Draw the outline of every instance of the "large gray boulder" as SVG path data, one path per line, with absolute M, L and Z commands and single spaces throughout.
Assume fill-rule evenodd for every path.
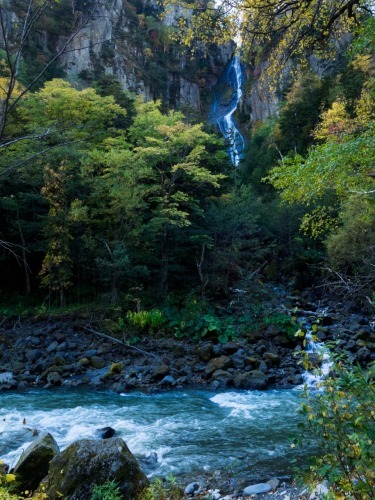
M 22 489 L 35 490 L 43 478 L 47 475 L 50 462 L 60 451 L 58 445 L 50 433 L 43 433 L 37 437 L 21 455 L 14 468 L 14 472 Z
M 232 366 L 232 361 L 229 357 L 225 356 L 219 356 L 221 357 L 214 358 L 209 361 L 205 369 L 206 374 L 209 375 L 216 371 L 217 370 L 225 370 L 230 367 Z
M 253 371 L 241 373 L 236 375 L 233 381 L 236 388 L 241 389 L 253 389 L 262 390 L 267 387 L 267 377 L 261 371 L 257 370 L 253 370 Z
M 54 458 L 50 464 L 49 473 L 44 483 L 48 497 L 52 500 L 63 498 L 71 500 L 88 500 L 95 485 L 99 485 L 112 480 L 116 482 L 125 500 L 131 500 L 139 496 L 139 492 L 145 488 L 149 483 L 147 478 L 140 468 L 138 463 L 123 440 L 119 438 L 112 438 L 100 441 L 84 439 L 75 442 Z

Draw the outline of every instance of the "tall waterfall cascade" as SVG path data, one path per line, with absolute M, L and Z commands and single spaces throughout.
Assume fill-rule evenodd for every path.
M 233 116 L 238 107 L 243 94 L 242 87 L 244 76 L 239 55 L 235 55 L 232 59 L 224 75 L 221 83 L 227 87 L 232 87 L 232 94 L 228 97 L 226 91 L 224 94 L 218 93 L 215 95 L 213 107 L 212 118 L 219 128 L 222 134 L 229 144 L 229 155 L 232 163 L 236 168 L 243 157 L 245 142 L 244 138 L 238 129 Z

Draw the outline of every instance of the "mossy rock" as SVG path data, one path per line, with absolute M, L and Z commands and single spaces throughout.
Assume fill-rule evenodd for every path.
M 110 366 L 110 373 L 113 374 L 120 374 L 123 370 L 124 367 L 122 363 L 120 362 L 116 363 L 112 363 Z
M 22 454 L 16 464 L 13 471 L 16 476 L 20 491 L 27 489 L 30 490 L 35 490 L 43 478 L 47 475 L 50 462 L 59 452 L 59 447 L 50 433 L 45 433 L 38 436 L 26 449 Z
M 132 500 L 139 497 L 140 492 L 150 483 L 140 468 L 138 463 L 128 448 L 125 442 L 120 438 L 111 438 L 102 441 L 83 439 L 72 444 L 53 459 L 50 465 L 48 477 L 43 481 L 48 497 L 52 500 L 63 498 L 79 500 L 86 500 L 90 498 L 95 485 L 100 485 L 112 480 L 117 483 L 124 500 Z

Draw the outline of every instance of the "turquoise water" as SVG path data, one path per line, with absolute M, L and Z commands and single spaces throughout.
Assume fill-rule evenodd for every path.
M 107 426 L 113 427 L 140 461 L 143 468 L 149 476 L 159 475 L 192 476 L 201 472 L 210 473 L 216 470 L 232 469 L 248 478 L 264 479 L 274 476 L 286 476 L 292 473 L 294 459 L 303 460 L 303 452 L 291 448 L 291 435 L 295 433 L 299 417 L 296 412 L 299 404 L 299 390 L 243 391 L 230 391 L 216 392 L 191 390 L 171 391 L 150 395 L 138 392 L 127 393 L 122 395 L 75 390 L 60 389 L 1 394 L 0 427 L 0 456 L 6 463 L 11 464 L 32 439 L 32 430 L 47 431 L 53 435 L 61 448 L 78 439 L 96 437 L 96 429 Z M 142 458 L 156 452 L 158 459 L 155 464 L 147 465 Z

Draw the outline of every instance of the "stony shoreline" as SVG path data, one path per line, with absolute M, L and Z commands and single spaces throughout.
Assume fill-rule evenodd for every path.
M 71 324 L 59 321 L 34 322 L 27 322 L 13 326 L 3 325 L 0 331 L 0 390 L 25 390 L 37 387 L 47 388 L 56 386 L 75 387 L 81 386 L 96 390 L 110 390 L 118 393 L 134 390 L 156 391 L 170 388 L 205 387 L 212 389 L 234 388 L 239 389 L 259 389 L 291 387 L 303 383 L 304 368 L 298 363 L 303 346 L 303 339 L 284 335 L 275 324 L 264 329 L 250 332 L 237 342 L 219 343 L 211 340 L 195 342 L 164 337 L 144 338 L 134 345 L 121 344 L 121 340 L 103 335 L 96 329 L 89 329 L 82 324 Z M 339 319 L 331 316 L 324 317 L 317 332 L 318 341 L 337 341 L 336 348 L 352 362 L 365 365 L 375 359 L 375 329 L 371 318 L 353 313 Z

